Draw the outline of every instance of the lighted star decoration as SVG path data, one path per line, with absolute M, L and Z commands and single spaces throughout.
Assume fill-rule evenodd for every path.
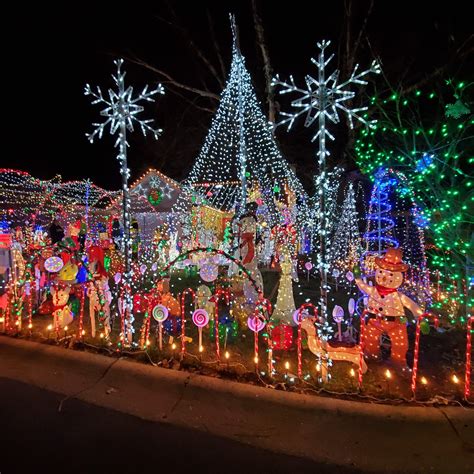
M 174 190 L 168 183 L 164 182 L 157 177 L 153 175 L 150 179 L 150 187 L 156 189 L 160 189 L 164 197 L 171 198 L 172 194 Z
M 98 85 L 95 91 L 87 83 L 84 93 L 93 97 L 92 104 L 105 104 L 106 106 L 99 114 L 107 119 L 101 123 L 93 123 L 94 131 L 86 135 L 92 144 L 96 136 L 101 139 L 104 131 L 110 124 L 110 133 L 113 135 L 121 131 L 122 126 L 126 127 L 130 132 L 134 132 L 134 124 L 139 125 L 145 137 L 148 131 L 157 139 L 162 132 L 162 129 L 155 129 L 149 125 L 153 119 L 141 120 L 136 116 L 145 109 L 139 102 L 141 101 L 154 102 L 154 94 L 164 94 L 164 87 L 159 83 L 156 88 L 152 90 L 148 90 L 148 85 L 133 99 L 133 86 L 125 87 L 125 79 L 126 73 L 121 70 L 123 59 L 113 61 L 117 67 L 117 74 L 112 76 L 117 87 L 117 91 L 110 89 L 108 91 L 108 99 L 103 93 Z
M 347 116 L 350 128 L 354 128 L 354 119 L 371 127 L 375 124 L 374 120 L 370 121 L 365 119 L 360 113 L 366 111 L 367 107 L 350 108 L 347 102 L 354 98 L 356 93 L 348 88 L 355 84 L 363 85 L 368 83 L 364 77 L 371 73 L 379 74 L 381 70 L 379 63 L 374 60 L 370 68 L 358 73 L 359 65 L 356 65 L 349 79 L 338 84 L 340 70 L 336 70 L 326 77 L 326 67 L 335 55 L 333 54 L 326 60 L 324 53 L 331 42 L 324 40 L 316 45 L 321 49 L 318 59 L 311 58 L 312 63 L 318 68 L 318 80 L 308 74 L 305 78 L 306 88 L 301 88 L 296 86 L 293 76 L 290 76 L 289 81 L 281 81 L 278 75 L 273 79 L 272 84 L 281 86 L 280 94 L 297 93 L 301 96 L 290 103 L 297 110 L 293 113 L 280 112 L 284 119 L 277 125 L 288 124 L 289 131 L 297 118 L 302 115 L 306 115 L 304 127 L 309 127 L 319 118 L 329 119 L 332 123 L 340 123 L 340 112 Z M 327 136 L 334 141 L 334 137 L 325 126 L 319 126 L 317 131 L 311 141 Z

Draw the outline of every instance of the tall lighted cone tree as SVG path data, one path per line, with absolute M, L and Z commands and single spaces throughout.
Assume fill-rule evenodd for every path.
M 318 256 L 318 267 L 321 275 L 320 302 L 321 315 L 326 321 L 327 317 L 327 294 L 329 289 L 327 281 L 327 273 L 329 268 L 327 242 L 328 231 L 327 200 L 328 187 L 327 178 L 326 159 L 330 154 L 326 146 L 326 138 L 332 140 L 336 139 L 329 131 L 327 127 L 330 123 L 337 124 L 340 120 L 340 114 L 346 116 L 351 129 L 354 125 L 354 120 L 373 127 L 375 121 L 368 121 L 361 113 L 366 111 L 368 107 L 351 108 L 347 102 L 355 97 L 355 92 L 349 89 L 351 86 L 367 84 L 365 78 L 369 73 L 381 73 L 380 65 L 374 60 L 370 68 L 361 72 L 357 71 L 360 66 L 356 65 L 349 79 L 339 84 L 339 69 L 327 74 L 326 67 L 334 56 L 325 57 L 326 48 L 330 45 L 330 41 L 317 42 L 320 52 L 317 59 L 311 58 L 318 70 L 317 79 L 306 74 L 305 79 L 306 85 L 303 89 L 297 86 L 292 76 L 286 81 L 280 80 L 279 76 L 274 77 L 273 84 L 283 87 L 279 94 L 297 93 L 299 97 L 290 103 L 296 110 L 292 113 L 281 112 L 284 118 L 279 124 L 288 124 L 288 131 L 299 116 L 305 115 L 305 127 L 316 125 L 316 132 L 313 137 L 312 141 L 318 140 L 319 148 L 317 153 L 319 170 L 318 187 L 317 191 L 320 203 L 317 217 L 320 222 L 319 231 L 320 250 Z
M 233 41 L 232 46 L 232 61 L 226 85 L 222 93 L 218 109 L 213 119 L 206 139 L 192 169 L 183 184 L 184 192 L 193 195 L 195 200 L 229 212 L 236 206 L 242 211 L 252 194 L 251 189 L 258 189 L 262 200 L 269 210 L 270 225 L 280 223 L 280 214 L 275 202 L 282 197 L 287 187 L 304 201 L 306 194 L 301 184 L 281 153 L 273 136 L 273 126 L 268 121 L 257 98 L 250 75 L 245 65 L 245 59 L 240 50 L 235 19 L 231 17 Z M 303 207 L 298 207 L 299 215 L 304 215 Z
M 356 208 L 356 203 L 354 187 L 352 181 L 348 186 L 341 210 L 339 219 L 335 227 L 335 233 L 332 240 L 331 248 L 329 254 L 330 265 L 333 271 L 336 270 L 341 274 L 351 270 L 358 261 L 361 253 L 361 239 L 358 225 L 359 217 Z
M 128 146 L 126 134 L 134 131 L 134 125 L 138 125 L 144 136 L 149 132 L 157 139 L 162 132 L 162 129 L 155 129 L 150 126 L 152 119 L 142 120 L 136 116 L 145 109 L 139 102 L 153 102 L 155 94 L 164 94 L 164 88 L 160 83 L 154 90 L 148 90 L 148 85 L 134 98 L 132 86 L 125 87 L 125 72 L 121 69 L 123 62 L 122 58 L 114 61 L 117 68 L 116 74 L 112 76 L 116 86 L 116 90 L 108 89 L 108 97 L 104 95 L 99 87 L 93 90 L 89 84 L 86 84 L 84 94 L 92 97 L 92 105 L 99 104 L 106 106 L 99 114 L 106 119 L 101 123 L 93 123 L 94 129 L 92 133 L 85 135 L 92 144 L 95 138 L 102 138 L 104 131 L 109 127 L 110 135 L 118 135 L 115 145 L 119 150 L 117 157 L 120 164 L 120 172 L 122 176 L 123 206 L 123 220 L 124 232 L 123 247 L 125 263 L 125 269 L 122 280 L 123 290 L 123 298 L 122 311 L 124 311 L 124 341 L 131 345 L 133 336 L 133 302 L 131 292 L 132 268 L 131 269 L 132 243 L 130 234 L 131 218 L 129 189 L 128 182 L 130 175 L 130 170 L 127 163 L 127 150 Z

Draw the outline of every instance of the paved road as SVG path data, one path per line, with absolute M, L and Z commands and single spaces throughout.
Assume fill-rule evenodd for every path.
M 99 472 L 103 474 L 120 472 L 125 474 L 162 472 L 177 473 L 272 473 L 339 473 L 360 472 L 315 463 L 309 460 L 275 453 L 211 435 L 166 424 L 155 423 L 73 399 L 65 400 L 59 413 L 58 408 L 62 395 L 9 379 L 0 378 L 0 474 L 44 472 L 85 473 Z

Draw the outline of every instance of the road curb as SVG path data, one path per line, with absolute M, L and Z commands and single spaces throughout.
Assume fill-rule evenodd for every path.
M 144 419 L 189 427 L 283 453 L 306 457 L 318 461 L 376 471 L 394 471 L 471 472 L 474 465 L 474 410 L 458 407 L 441 408 L 380 405 L 284 392 L 180 371 L 159 368 L 127 360 L 78 351 L 7 337 L 0 337 L 0 376 L 17 380 L 66 395 L 58 409 L 66 411 L 68 398 L 76 398 L 101 406 L 131 414 Z

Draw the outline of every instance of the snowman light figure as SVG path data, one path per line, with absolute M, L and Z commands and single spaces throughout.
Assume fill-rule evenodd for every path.
M 405 307 L 416 317 L 423 315 L 423 310 L 413 300 L 397 290 L 403 284 L 403 274 L 409 267 L 402 262 L 402 249 L 389 248 L 383 257 L 375 258 L 376 271 L 375 276 L 375 287 L 369 285 L 360 278 L 360 269 L 356 269 L 357 273 L 355 281 L 359 289 L 368 296 L 367 308 L 368 312 L 368 319 L 366 323 L 366 334 L 364 342 L 365 354 L 374 357 L 379 357 L 380 349 L 380 337 L 384 333 L 390 337 L 391 343 L 391 359 L 402 368 L 406 368 L 406 353 L 408 349 L 408 341 L 404 309 Z

